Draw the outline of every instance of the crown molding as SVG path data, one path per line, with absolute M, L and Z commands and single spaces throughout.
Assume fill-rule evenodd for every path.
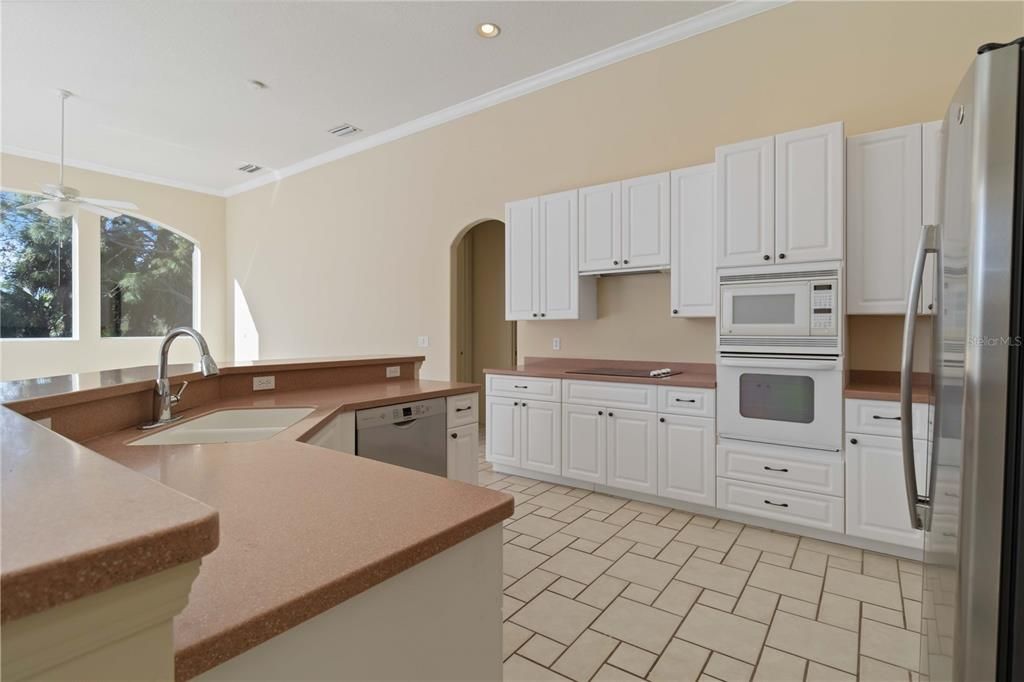
M 618 44 L 611 47 L 526 78 L 430 114 L 418 118 L 278 169 L 273 169 L 259 177 L 227 188 L 220 194 L 230 197 L 283 179 L 311 169 L 426 130 L 619 62 L 788 4 L 792 0 L 736 0 L 731 3 Z
M 172 179 L 124 170 L 86 161 L 65 158 L 64 163 L 66 167 L 76 168 L 174 188 L 221 197 L 227 197 L 226 191 L 183 182 Z M 0 149 L 2 153 L 56 164 L 60 164 L 58 155 L 39 152 L 9 145 L 1 145 Z

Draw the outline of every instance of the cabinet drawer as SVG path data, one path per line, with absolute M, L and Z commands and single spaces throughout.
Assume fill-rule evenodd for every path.
M 452 428 L 469 424 L 473 424 L 479 421 L 479 393 L 468 393 L 463 395 L 450 396 L 446 399 L 447 423 L 447 428 Z
M 857 433 L 897 437 L 901 437 L 900 406 L 899 401 L 883 401 L 849 399 L 845 400 L 846 422 L 845 430 L 849 433 Z M 914 403 L 912 407 L 913 423 L 913 439 L 927 438 L 930 412 L 928 404 Z
M 725 509 L 841 533 L 844 528 L 844 504 L 841 498 L 718 477 L 717 482 L 717 508 Z
M 510 397 L 531 397 L 537 399 L 557 402 L 561 400 L 561 379 L 531 377 L 515 375 L 487 375 L 486 386 L 487 395 Z
M 725 477 L 830 495 L 842 496 L 844 492 L 844 471 L 842 455 L 838 453 L 811 453 L 792 448 L 732 441 L 723 439 L 717 448 L 717 475 Z
M 478 424 L 474 423 L 447 430 L 447 477 L 452 480 L 456 480 L 474 484 L 478 484 L 478 474 L 479 464 L 478 460 L 479 438 Z
M 657 408 L 656 387 L 649 385 L 607 382 L 567 380 L 564 382 L 564 402 L 610 408 L 629 409 L 654 412 Z
M 715 391 L 711 389 L 657 386 L 658 412 L 689 416 L 706 417 L 710 418 L 715 416 Z

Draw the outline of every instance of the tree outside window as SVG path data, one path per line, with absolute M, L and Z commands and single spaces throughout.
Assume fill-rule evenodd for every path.
M 193 266 L 196 244 L 170 230 L 134 217 L 123 215 L 113 219 L 102 218 L 100 237 L 101 336 L 108 337 L 162 336 L 174 326 L 193 324 Z
M 0 317 L 0 338 L 69 338 L 73 333 L 72 304 L 72 218 L 54 219 L 37 210 L 19 210 L 19 206 L 38 200 L 36 195 L 0 190 Z

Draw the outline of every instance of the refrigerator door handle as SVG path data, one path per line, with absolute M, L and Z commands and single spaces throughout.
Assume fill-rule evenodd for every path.
M 919 495 L 917 487 L 916 469 L 914 453 L 912 413 L 912 376 L 917 314 L 927 255 L 936 252 L 936 225 L 927 225 L 922 228 L 914 263 L 904 325 L 902 356 L 900 374 L 900 410 L 901 442 L 906 493 L 911 526 L 916 529 L 927 529 L 930 525 L 930 501 L 928 497 Z

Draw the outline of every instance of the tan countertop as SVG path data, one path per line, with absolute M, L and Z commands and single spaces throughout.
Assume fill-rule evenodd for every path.
M 512 497 L 494 491 L 301 443 L 339 412 L 409 400 L 460 394 L 479 390 L 475 384 L 411 380 L 405 381 L 279 392 L 227 399 L 182 414 L 190 417 L 229 407 L 315 406 L 313 414 L 269 440 L 251 443 L 168 446 L 130 446 L 125 444 L 142 436 L 135 428 L 87 441 L 87 446 L 134 470 L 214 507 L 220 512 L 221 545 L 204 560 L 186 608 L 175 620 L 176 677 L 186 680 L 314 616 L 512 515 Z
M 899 401 L 900 377 L 898 372 L 890 371 L 858 370 L 850 370 L 844 392 L 844 398 L 872 400 Z M 923 403 L 932 402 L 930 383 L 930 378 L 928 374 L 914 372 L 912 380 L 912 402 Z
M 716 388 L 716 368 L 714 363 L 692 363 L 564 358 L 526 357 L 522 364 L 514 368 L 502 368 L 484 369 L 485 374 L 533 376 L 547 378 L 650 384 L 682 387 L 709 388 Z M 573 373 L 570 370 L 597 368 L 648 369 L 666 367 L 682 373 L 663 378 L 610 376 L 606 375 L 589 375 Z

